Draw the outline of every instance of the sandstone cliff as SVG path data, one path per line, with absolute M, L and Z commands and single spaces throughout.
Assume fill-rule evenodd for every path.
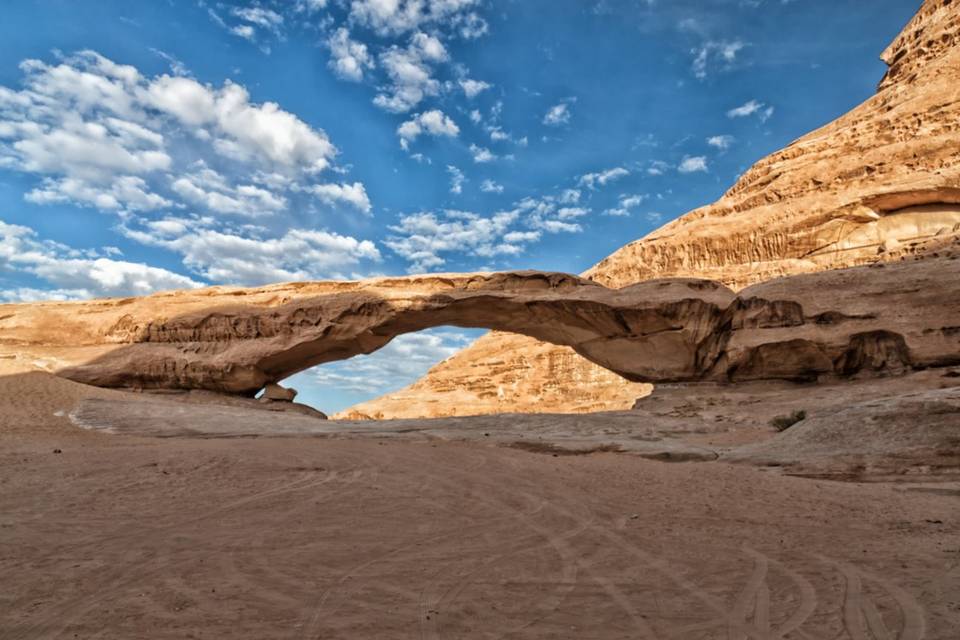
M 960 232 L 960 3 L 949 0 L 926 0 L 916 15 L 880 57 L 889 65 L 876 95 L 847 114 L 758 162 L 716 203 L 691 212 L 617 251 L 584 274 L 608 286 L 620 286 L 656 277 L 677 276 L 709 278 L 737 289 L 780 276 L 893 260 L 918 251 L 933 238 Z M 569 350 L 521 336 L 493 332 L 433 369 L 422 379 L 400 391 L 350 408 L 340 416 L 386 418 L 463 415 L 515 411 L 575 412 L 629 408 L 644 388 L 611 375 Z

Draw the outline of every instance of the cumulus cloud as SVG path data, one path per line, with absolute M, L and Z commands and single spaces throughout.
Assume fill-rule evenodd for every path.
M 278 237 L 260 236 L 253 230 L 246 233 L 215 228 L 208 219 L 197 218 L 166 218 L 123 227 L 122 231 L 128 237 L 145 245 L 158 247 L 180 254 L 186 267 L 210 281 L 242 285 L 258 285 L 272 282 L 345 277 L 344 269 L 366 261 L 379 262 L 382 256 L 372 242 L 321 230 L 290 229 Z
M 155 193 L 150 192 L 145 181 L 141 178 L 134 176 L 120 176 L 101 184 L 93 184 L 77 178 L 43 179 L 41 185 L 26 193 L 24 199 L 37 204 L 70 203 L 81 206 L 88 206 L 107 211 L 150 211 L 173 206 L 173 202 Z
M 472 143 L 469 148 L 475 163 L 488 163 L 497 159 L 497 156 L 488 149 Z
M 539 241 L 544 234 L 577 233 L 583 230 L 582 225 L 576 221 L 590 214 L 589 209 L 572 205 L 569 190 L 560 194 L 525 198 L 513 204 L 511 209 L 499 211 L 488 216 L 466 211 L 449 210 L 439 213 L 427 211 L 402 216 L 399 223 L 390 227 L 391 235 L 383 244 L 410 263 L 408 271 L 418 273 L 440 269 L 452 255 L 489 259 L 499 257 L 520 255 L 530 243 Z M 491 181 L 493 187 L 499 187 Z
M 24 198 L 34 204 L 67 203 L 118 213 L 130 238 L 177 252 L 191 271 L 215 282 L 220 275 L 232 282 L 253 281 L 258 270 L 268 279 L 327 273 L 326 265 L 346 265 L 380 256 L 372 243 L 325 232 L 300 230 L 271 233 L 266 227 L 232 226 L 231 217 L 256 218 L 259 225 L 311 199 L 368 213 L 373 209 L 362 182 L 331 182 L 322 178 L 338 151 L 325 134 L 274 103 L 253 103 L 245 87 L 228 81 L 220 86 L 205 84 L 185 75 L 146 77 L 133 67 L 114 62 L 94 52 L 85 51 L 50 64 L 30 59 L 23 63 L 23 89 L 0 88 L 0 165 L 38 178 Z M 100 293 L 148 288 L 136 283 L 163 282 L 165 286 L 195 282 L 175 274 L 102 256 L 76 258 L 51 249 L 58 265 L 68 258 L 88 261 L 75 268 L 98 270 L 102 283 L 82 283 L 73 289 Z M 242 252 L 221 268 L 203 258 L 201 240 L 250 252 L 264 257 L 244 268 Z M 269 264 L 267 248 L 280 252 L 279 246 L 311 257 L 312 267 L 299 258 L 280 260 L 275 268 Z M 214 217 L 191 217 L 190 233 L 169 237 L 176 216 L 186 216 L 187 210 Z M 111 289 L 106 274 L 126 273 Z M 30 266 L 29 273 L 40 274 L 41 264 Z
M 707 144 L 720 150 L 726 150 L 732 145 L 735 140 L 733 136 L 729 135 L 719 135 L 715 136 L 712 136 L 706 139 Z
M 200 163 L 194 172 L 172 180 L 171 189 L 185 201 L 205 208 L 216 213 L 241 215 L 253 217 L 285 210 L 288 201 L 283 197 L 276 195 L 269 190 L 250 184 L 233 186 L 220 174 Z
M 482 192 L 487 193 L 503 193 L 504 189 L 503 185 L 499 184 L 494 181 L 489 179 L 485 179 L 481 184 L 480 188 Z
M 435 109 L 418 114 L 398 127 L 397 132 L 403 149 L 408 149 L 410 144 L 421 135 L 455 137 L 459 135 L 460 129 L 453 120 L 441 111 Z
M 704 156 L 685 156 L 678 166 L 678 172 L 686 174 L 697 172 L 704 172 L 708 171 L 706 157 Z
M 52 285 L 50 291 L 27 287 L 15 289 L 3 297 L 12 301 L 32 298 L 65 299 L 113 296 L 145 295 L 158 290 L 192 288 L 202 285 L 192 279 L 170 271 L 142 264 L 108 258 L 97 251 L 79 251 L 61 244 L 40 239 L 34 231 L 28 227 L 0 222 L 0 271 L 29 274 Z
M 489 89 L 492 86 L 487 82 L 470 79 L 461 79 L 459 84 L 466 97 L 471 99 L 475 97 L 485 90 Z
M 645 194 L 633 194 L 631 195 L 623 194 L 619 197 L 617 206 L 606 209 L 602 215 L 621 217 L 626 217 L 631 215 L 631 211 L 636 208 L 649 197 Z
M 364 72 L 375 67 L 375 62 L 366 45 L 360 42 L 351 39 L 348 29 L 340 27 L 327 39 L 327 45 L 330 50 L 331 58 L 329 62 L 329 66 L 339 78 L 356 82 L 363 81 Z
M 443 255 L 452 253 L 486 257 L 506 254 L 515 255 L 522 252 L 522 242 L 508 242 L 503 238 L 520 216 L 518 211 L 499 212 L 487 217 L 470 212 L 448 210 L 439 215 L 432 212 L 423 212 L 402 216 L 399 223 L 390 227 L 393 234 L 383 243 L 395 253 L 412 263 L 408 270 L 412 273 L 420 273 L 439 268 L 447 262 Z
M 431 64 L 446 61 L 448 57 L 447 51 L 441 41 L 434 36 L 419 32 L 411 38 L 409 45 L 405 48 L 392 46 L 380 55 L 380 62 L 391 81 L 387 92 L 379 93 L 373 101 L 377 106 L 391 112 L 400 113 L 409 111 L 415 107 L 427 96 L 435 96 L 440 92 L 441 84 L 433 75 Z
M 463 185 L 466 180 L 464 173 L 458 168 L 452 165 L 448 165 L 447 170 L 450 175 L 451 184 L 450 187 L 450 193 L 458 195 L 462 193 Z
M 429 25 L 439 23 L 457 25 L 474 32 L 480 27 L 470 24 L 480 18 L 468 10 L 480 4 L 478 0 L 350 0 L 350 19 L 359 24 L 369 27 L 382 36 L 401 34 L 413 31 Z
M 525 222 L 529 227 L 549 233 L 580 233 L 584 228 L 578 223 L 570 221 L 572 220 L 587 215 L 590 210 L 579 207 L 558 207 L 556 196 L 548 196 L 540 198 L 527 197 L 515 204 L 515 211 L 523 215 Z
M 310 186 L 306 189 L 324 202 L 331 205 L 342 203 L 347 204 L 365 214 L 370 214 L 372 210 L 372 205 L 363 183 L 358 182 L 351 184 L 347 183 L 335 184 L 319 184 Z
M 598 187 L 602 187 L 610 183 L 620 179 L 630 174 L 629 170 L 623 167 L 616 167 L 602 171 L 585 174 L 579 177 L 579 184 L 592 190 Z
M 276 12 L 262 7 L 251 6 L 249 7 L 234 7 L 231 11 L 232 15 L 252 25 L 263 28 L 267 30 L 277 32 L 284 21 L 283 17 Z
M 30 201 L 41 203 L 69 201 L 110 211 L 143 211 L 172 206 L 172 194 L 157 193 L 168 186 L 163 176 L 187 171 L 173 160 L 209 152 L 209 157 L 246 167 L 293 175 L 310 176 L 327 168 L 337 151 L 324 132 L 315 129 L 274 103 L 252 104 L 245 87 L 229 82 L 217 88 L 188 77 L 163 75 L 151 79 L 142 76 L 136 68 L 115 63 L 94 52 L 85 50 L 54 65 L 31 59 L 21 65 L 25 75 L 22 91 L 0 87 L 0 164 L 42 177 L 41 185 L 27 194 Z

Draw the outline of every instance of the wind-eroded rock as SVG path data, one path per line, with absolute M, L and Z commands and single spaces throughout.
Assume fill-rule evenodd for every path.
M 218 288 L 167 293 L 133 299 L 0 306 L 0 329 L 12 352 L 35 361 L 54 357 L 54 371 L 73 380 L 108 387 L 198 389 L 253 395 L 266 386 L 276 395 L 275 383 L 308 367 L 376 350 L 400 334 L 442 325 L 491 328 L 568 346 L 587 359 L 630 380 L 650 382 L 710 380 L 813 379 L 823 375 L 849 375 L 960 363 L 960 261 L 951 256 L 879 268 L 861 268 L 786 278 L 743 289 L 739 296 L 716 282 L 691 279 L 652 280 L 616 290 L 567 274 L 530 272 L 411 277 L 352 282 L 302 283 L 245 290 Z
M 919 250 L 933 239 L 960 232 L 960 1 L 926 0 L 916 15 L 880 57 L 889 65 L 876 95 L 843 116 L 754 164 L 719 201 L 691 212 L 613 253 L 583 274 L 607 286 L 620 287 L 652 278 L 689 277 L 714 279 L 736 290 L 771 278 L 884 261 L 896 261 Z M 575 411 L 629 408 L 638 392 L 621 380 L 603 378 L 596 366 L 570 351 L 521 336 L 492 333 L 436 367 L 408 388 L 354 407 L 355 413 L 390 418 L 518 411 Z

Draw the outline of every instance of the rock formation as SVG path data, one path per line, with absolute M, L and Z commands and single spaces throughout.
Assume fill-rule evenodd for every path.
M 928 0 L 881 57 L 889 66 L 876 95 L 847 114 L 756 163 L 718 202 L 691 212 L 615 252 L 583 275 L 607 286 L 620 287 L 652 278 L 689 277 L 714 279 L 736 290 L 776 277 L 900 259 L 922 249 L 932 238 L 960 232 L 960 1 Z M 517 411 L 580 411 L 629 408 L 638 394 L 636 386 L 606 374 L 569 349 L 546 344 L 530 338 L 493 332 L 435 368 L 409 388 L 354 407 L 345 414 L 384 417 L 438 416 Z
M 351 282 L 298 283 L 253 289 L 219 288 L 164 293 L 141 298 L 0 306 L 0 325 L 5 343 L 0 358 L 54 359 L 53 371 L 72 380 L 107 387 L 204 390 L 252 396 L 266 387 L 265 398 L 290 402 L 296 393 L 275 383 L 306 368 L 378 349 L 398 335 L 440 325 L 493 328 L 567 346 L 589 360 L 630 380 L 644 382 L 690 381 L 809 380 L 824 376 L 847 376 L 878 371 L 887 373 L 960 363 L 960 245 L 940 257 L 877 268 L 865 267 L 783 278 L 743 289 L 739 294 L 713 281 L 684 278 L 650 280 L 615 290 L 572 275 L 536 272 L 422 276 Z

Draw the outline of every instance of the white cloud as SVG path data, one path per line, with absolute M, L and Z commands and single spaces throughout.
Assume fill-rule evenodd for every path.
M 557 200 L 562 204 L 574 204 L 580 201 L 581 195 L 581 191 L 577 189 L 564 189 Z
M 247 285 L 255 285 L 273 282 L 338 277 L 344 277 L 343 269 L 367 261 L 380 262 L 380 253 L 372 242 L 321 230 L 290 229 L 278 237 L 265 237 L 252 233 L 215 229 L 204 219 L 167 218 L 163 220 L 142 222 L 135 227 L 124 227 L 123 232 L 126 236 L 143 244 L 167 249 L 181 255 L 185 265 L 194 272 L 213 282 Z
M 696 78 L 703 79 L 708 75 L 708 68 L 711 61 L 715 60 L 721 62 L 724 66 L 729 67 L 735 63 L 738 54 L 746 45 L 743 41 L 737 40 L 733 41 L 708 41 L 693 50 L 694 58 L 692 66 Z
M 471 40 L 479 38 L 488 33 L 489 27 L 487 22 L 474 11 L 465 15 L 461 19 L 457 21 L 459 25 L 459 32 L 462 37 L 467 40 Z
M 200 287 L 198 282 L 170 271 L 142 264 L 112 259 L 93 251 L 82 252 L 58 243 L 40 240 L 31 228 L 0 222 L 0 271 L 29 274 L 54 285 L 49 295 L 53 298 L 82 298 L 110 296 L 146 295 L 158 290 Z M 18 289 L 12 294 L 3 295 L 8 299 L 42 297 L 41 290 L 27 287 Z
M 592 190 L 600 186 L 604 186 L 609 183 L 620 179 L 630 174 L 630 171 L 623 167 L 616 167 L 599 172 L 585 174 L 579 177 L 579 184 Z
M 497 142 L 501 142 L 510 140 L 510 135 L 502 130 L 499 126 L 493 126 L 486 128 L 489 134 L 492 141 Z
M 662 175 L 669 169 L 669 165 L 665 162 L 657 160 L 651 162 L 649 167 L 646 169 L 648 175 L 654 176 L 658 176 Z
M 487 82 L 470 79 L 461 79 L 459 84 L 464 93 L 467 98 L 472 99 L 484 91 L 489 89 L 492 86 Z
M 557 208 L 555 196 L 548 196 L 543 198 L 525 198 L 516 204 L 515 211 L 524 215 L 526 224 L 532 228 L 542 230 L 551 233 L 577 233 L 584 230 L 579 223 L 568 221 L 589 214 L 589 209 L 577 207 L 569 207 Z
M 328 204 L 335 205 L 342 202 L 347 204 L 365 214 L 371 214 L 372 206 L 364 185 L 359 181 L 352 184 L 345 183 L 337 184 L 320 184 L 310 186 L 307 190 Z
M 488 149 L 471 143 L 469 149 L 473 157 L 474 162 L 479 163 L 488 163 L 497 159 L 497 156 Z
M 439 110 L 432 110 L 418 114 L 398 127 L 397 132 L 401 142 L 401 146 L 406 150 L 411 142 L 415 141 L 422 134 L 437 136 L 455 137 L 459 135 L 459 128 L 451 118 Z
M 480 111 L 476 109 L 470 111 L 469 116 L 470 120 L 475 124 L 479 124 L 482 120 L 482 116 Z
M 735 118 L 748 117 L 756 114 L 764 122 L 770 118 L 774 112 L 774 107 L 766 105 L 763 103 L 753 99 L 738 107 L 728 110 L 726 114 L 728 118 Z
M 255 28 L 250 25 L 237 25 L 229 29 L 231 33 L 247 40 L 254 41 L 256 33 Z
M 572 219 L 584 216 L 590 213 L 588 209 L 581 207 L 562 207 L 557 210 L 557 218 L 563 220 Z
M 543 119 L 543 123 L 549 126 L 560 126 L 566 124 L 570 121 L 571 116 L 568 104 L 565 101 L 552 107 L 548 110 Z
M 522 244 L 506 242 L 503 237 L 518 218 L 519 212 L 498 212 L 488 218 L 469 212 L 447 210 L 440 217 L 431 211 L 402 216 L 399 224 L 389 227 L 394 234 L 383 243 L 411 263 L 409 272 L 418 273 L 435 269 L 445 264 L 446 260 L 441 254 L 457 253 L 485 257 L 500 255 L 516 255 L 522 251 Z
M 213 147 L 222 155 L 235 160 L 256 162 L 273 170 L 316 172 L 327 168 L 337 151 L 324 132 L 315 130 L 294 115 L 281 109 L 277 103 L 251 104 L 246 88 L 228 81 L 218 90 L 189 78 L 163 76 L 149 84 L 142 93 L 144 104 L 173 116 L 186 126 L 203 126 L 214 139 Z
M 286 198 L 276 195 L 270 191 L 254 185 L 245 185 L 233 186 L 220 174 L 200 163 L 193 172 L 174 179 L 171 185 L 172 190 L 185 201 L 205 208 L 216 213 L 231 214 L 253 217 L 272 214 L 284 210 L 287 206 Z
M 41 186 L 30 191 L 24 196 L 26 200 L 37 204 L 70 203 L 82 206 L 91 206 L 101 210 L 134 212 L 139 211 L 150 211 L 173 206 L 173 202 L 149 191 L 145 181 L 136 176 L 119 176 L 108 183 L 96 186 L 79 179 L 71 178 L 54 179 L 46 178 L 42 181 Z
M 362 80 L 365 71 L 376 67 L 373 58 L 365 44 L 351 39 L 349 32 L 346 28 L 340 27 L 328 38 L 327 42 L 331 55 L 329 66 L 337 76 L 343 79 L 358 82 Z
M 468 10 L 479 4 L 479 0 L 350 0 L 350 20 L 370 28 L 382 36 L 406 33 L 431 24 L 445 24 L 458 25 L 472 33 L 478 30 L 478 26 L 470 26 L 475 21 Z
M 707 144 L 721 150 L 726 150 L 732 145 L 735 139 L 732 135 L 715 135 L 706 139 Z
M 450 193 L 458 195 L 462 193 L 463 185 L 466 180 L 464 173 L 458 168 L 452 165 L 448 165 L 447 170 L 450 175 L 451 184 L 450 189 Z
M 66 202 L 120 213 L 182 207 L 182 195 L 171 187 L 193 170 L 181 164 L 196 157 L 213 160 L 236 173 L 248 173 L 254 169 L 304 178 L 327 168 L 337 151 L 326 135 L 273 103 L 252 104 L 244 87 L 228 82 L 218 89 L 182 75 L 146 78 L 132 66 L 120 65 L 92 51 L 84 51 L 51 65 L 37 60 L 23 61 L 24 89 L 17 91 L 0 86 L 0 165 L 40 176 L 40 184 L 26 194 L 28 201 L 40 204 Z M 249 184 L 243 190 L 267 210 L 278 210 L 282 197 L 268 198 Z
M 438 38 L 419 32 L 411 38 L 409 45 L 405 48 L 393 46 L 380 54 L 380 62 L 390 78 L 391 82 L 387 92 L 378 94 L 373 101 L 379 107 L 390 112 L 401 113 L 409 111 L 418 105 L 425 97 L 438 95 L 441 85 L 432 75 L 431 63 L 444 62 L 449 58 L 445 48 Z
M 603 215 L 611 216 L 624 217 L 631 215 L 631 211 L 644 202 L 648 197 L 644 194 L 638 194 L 630 195 L 622 194 L 619 198 L 617 206 L 608 209 L 603 212 Z
M 425 374 L 430 367 L 452 356 L 467 345 L 472 340 L 469 336 L 447 329 L 431 329 L 414 333 L 404 334 L 396 337 L 382 348 L 368 355 L 360 355 L 345 361 L 331 362 L 298 375 L 298 379 L 288 379 L 288 383 L 297 388 L 314 384 L 320 385 L 325 389 L 331 388 L 349 392 L 364 393 L 383 393 L 405 386 Z
M 628 209 L 634 208 L 638 206 L 648 198 L 645 194 L 635 194 L 633 195 L 621 195 L 619 201 L 621 206 Z
M 424 212 L 402 216 L 399 223 L 388 228 L 393 234 L 383 243 L 395 253 L 410 262 L 409 272 L 416 273 L 441 269 L 451 255 L 488 258 L 521 255 L 527 244 L 539 241 L 544 233 L 578 233 L 584 229 L 576 220 L 589 215 L 590 209 L 573 206 L 558 207 L 560 200 L 569 193 L 560 196 L 528 197 L 514 203 L 513 208 L 486 216 L 464 211 L 447 210 L 442 213 Z
M 678 167 L 678 171 L 685 174 L 697 172 L 705 172 L 708 170 L 705 156 L 700 156 L 692 157 L 688 156 L 683 158 Z
M 481 184 L 480 188 L 482 192 L 487 193 L 503 193 L 504 189 L 503 185 L 497 183 L 489 179 L 485 179 Z
M 281 15 L 271 10 L 252 6 L 250 7 L 235 7 L 230 11 L 234 16 L 246 22 L 274 32 L 278 31 L 284 20 Z

